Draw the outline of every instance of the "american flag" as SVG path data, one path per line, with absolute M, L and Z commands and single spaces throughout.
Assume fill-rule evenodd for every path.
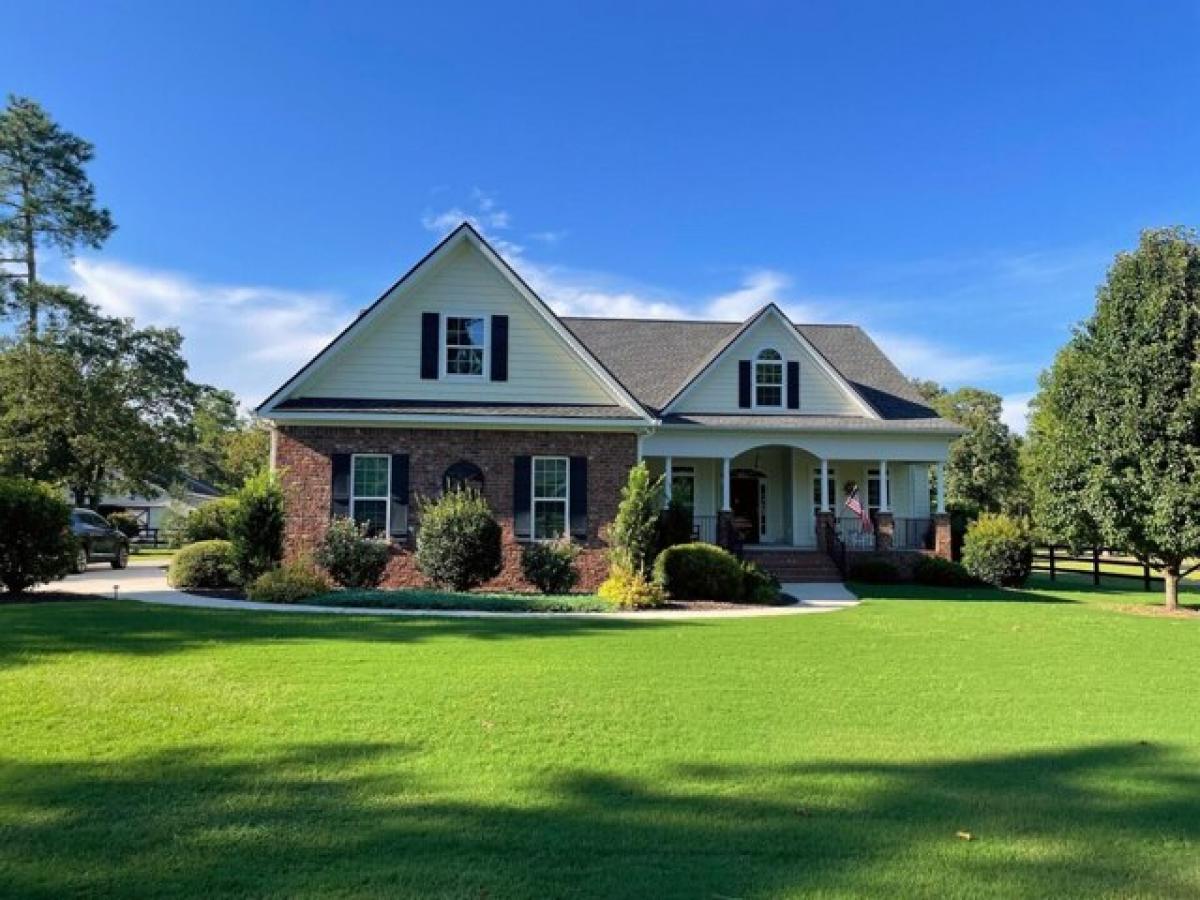
M 858 489 L 856 488 L 848 492 L 845 501 L 845 506 L 853 512 L 858 518 L 862 524 L 864 531 L 871 532 L 873 528 L 869 513 L 864 508 L 859 499 L 858 494 Z

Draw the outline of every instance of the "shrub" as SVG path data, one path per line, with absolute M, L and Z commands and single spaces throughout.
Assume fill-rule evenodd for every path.
M 610 559 L 612 566 L 633 573 L 648 574 L 653 562 L 659 534 L 659 516 L 662 505 L 663 477 L 652 478 L 644 462 L 640 462 L 630 470 L 626 485 L 621 489 L 621 498 L 616 516 L 609 529 Z
M 249 585 L 246 592 L 248 599 L 260 602 L 282 603 L 287 604 L 300 602 L 310 597 L 329 591 L 333 587 L 329 577 L 314 566 L 311 560 L 301 559 L 262 574 Z
M 962 565 L 940 557 L 928 556 L 922 556 L 916 562 L 913 569 L 913 578 L 915 582 L 925 585 L 947 587 L 965 587 L 977 583 Z
M 868 558 L 852 562 L 849 569 L 849 580 L 877 584 L 895 584 L 903 580 L 899 568 L 894 564 L 885 560 L 874 558 Z
M 74 560 L 76 545 L 70 531 L 70 507 L 48 486 L 23 478 L 0 478 L 0 581 L 11 593 L 19 593 L 37 584 L 50 581 L 68 572 Z
M 774 605 L 780 603 L 781 593 L 781 586 L 779 580 L 771 573 L 761 568 L 758 564 L 751 562 L 742 562 L 741 567 L 741 602 L 759 605 Z
M 671 547 L 661 553 L 654 564 L 654 579 L 673 600 L 711 600 L 737 602 L 742 596 L 743 570 L 737 558 L 724 549 L 711 544 L 697 542 Z
M 236 503 L 229 521 L 229 540 L 232 545 L 234 563 L 243 583 L 248 583 L 264 572 L 274 568 L 282 557 L 284 521 L 284 497 L 278 478 L 273 472 L 264 471 L 248 479 L 236 495 Z
M 561 539 L 556 541 L 529 543 L 522 548 L 521 565 L 524 578 L 545 594 L 567 594 L 574 588 L 580 577 L 575 565 L 579 550 L 567 539 Z
M 337 517 L 330 524 L 315 554 L 315 562 L 325 569 L 337 584 L 350 588 L 372 588 L 377 586 L 382 579 L 389 557 L 389 545 L 386 539 L 368 537 L 368 525 L 358 523 L 348 517 Z
M 233 498 L 218 498 L 191 511 L 182 524 L 182 538 L 185 543 L 191 543 L 208 540 L 232 540 L 232 523 L 238 511 L 238 501 Z
M 107 520 L 113 527 L 117 529 L 126 537 L 131 539 L 137 536 L 141 530 L 141 523 L 137 516 L 132 513 L 125 511 L 114 511 L 107 516 Z
M 617 566 L 613 566 L 608 577 L 600 586 L 597 593 L 603 599 L 615 607 L 623 609 L 636 609 L 662 606 L 667 598 L 660 586 L 640 572 L 632 572 Z
M 184 589 L 225 588 L 238 584 L 238 573 L 234 560 L 232 543 L 222 540 L 208 540 L 187 545 L 176 554 L 169 565 L 168 580 L 173 587 Z
M 468 590 L 499 574 L 502 568 L 501 529 L 485 499 L 474 490 L 453 490 L 435 500 L 423 499 L 418 500 L 419 525 L 415 558 L 418 569 L 435 585 L 448 587 L 459 591 Z
M 186 544 L 185 530 L 189 514 L 192 510 L 177 500 L 170 500 L 159 521 L 159 538 L 167 543 L 169 547 L 176 549 Z
M 694 522 L 692 512 L 678 500 L 673 499 L 666 508 L 659 513 L 656 544 L 656 555 L 667 548 L 691 542 L 693 538 L 693 532 Z
M 963 547 L 963 564 L 967 572 L 979 580 L 996 586 L 1017 587 L 1023 585 L 1029 576 L 1032 566 L 1032 542 L 1024 523 L 1008 515 L 984 513 L 967 530 Z

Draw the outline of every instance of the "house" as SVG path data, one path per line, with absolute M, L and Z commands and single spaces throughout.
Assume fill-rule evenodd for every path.
M 123 492 L 107 492 L 101 495 L 96 506 L 98 511 L 105 515 L 118 511 L 130 512 L 136 516 L 142 528 L 137 541 L 155 543 L 166 538 L 161 533 L 170 510 L 185 515 L 198 508 L 221 497 L 221 491 L 205 481 L 185 475 L 170 483 L 164 479 L 161 483 L 150 486 L 145 493 Z
M 850 325 L 795 325 L 772 303 L 741 322 L 623 320 L 558 317 L 471 226 L 464 222 L 258 408 L 273 427 L 272 464 L 282 472 L 287 500 L 287 549 L 292 556 L 314 547 L 335 515 L 350 515 L 394 539 L 386 584 L 421 584 L 411 558 L 414 499 L 464 484 L 482 491 L 503 525 L 506 564 L 494 587 L 519 586 L 519 544 L 567 535 L 581 544 L 582 585 L 594 587 L 606 574 L 604 535 L 630 468 L 640 460 L 665 477 L 670 495 L 692 511 L 696 537 L 740 549 L 790 577 L 836 577 L 830 559 L 843 564 L 846 552 L 950 553 L 949 523 L 945 514 L 943 468 L 950 442 L 962 431 L 927 408 L 906 379 L 860 328 Z M 865 523 L 846 506 L 853 494 L 871 516 Z

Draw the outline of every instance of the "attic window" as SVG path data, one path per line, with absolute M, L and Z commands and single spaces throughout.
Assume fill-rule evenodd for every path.
M 448 376 L 483 377 L 486 370 L 485 357 L 487 350 L 487 317 L 479 316 L 447 315 L 444 319 L 444 374 Z
M 784 369 L 782 356 L 777 350 L 769 348 L 761 351 L 754 360 L 754 398 L 756 407 L 781 408 L 783 404 L 783 379 Z

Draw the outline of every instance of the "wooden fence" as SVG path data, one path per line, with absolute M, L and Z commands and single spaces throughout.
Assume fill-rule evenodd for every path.
M 1118 578 L 1141 581 L 1145 590 L 1150 591 L 1152 582 L 1162 582 L 1162 577 L 1154 573 L 1150 566 L 1119 551 L 1108 548 L 1095 548 L 1082 550 L 1076 555 L 1066 545 L 1047 545 L 1034 548 L 1033 571 L 1048 573 L 1052 581 L 1060 574 L 1068 574 L 1090 576 L 1094 585 L 1100 585 L 1101 577 Z

